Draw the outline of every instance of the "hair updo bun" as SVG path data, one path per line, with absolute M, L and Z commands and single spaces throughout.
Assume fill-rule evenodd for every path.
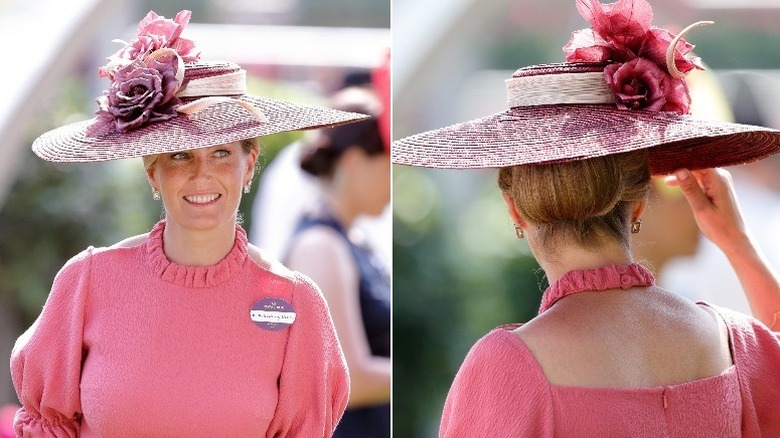
M 650 177 L 646 151 L 637 151 L 562 163 L 512 166 L 500 169 L 498 183 L 502 191 L 509 195 L 521 216 L 539 229 L 542 243 L 550 243 L 552 239 L 573 238 L 583 246 L 594 247 L 606 238 L 613 238 L 628 248 L 628 238 L 630 207 L 632 202 L 646 199 L 649 193 Z
M 334 95 L 330 107 L 335 109 L 372 115 L 370 119 L 362 121 L 319 130 L 303 151 L 300 164 L 302 169 L 309 174 L 319 177 L 329 178 L 333 175 L 337 162 L 344 152 L 350 148 L 357 147 L 363 150 L 367 155 L 371 156 L 386 152 L 376 118 L 381 106 L 375 94 L 366 88 L 358 87 L 349 87 Z

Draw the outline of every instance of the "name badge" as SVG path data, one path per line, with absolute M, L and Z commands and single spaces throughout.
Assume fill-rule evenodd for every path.
M 296 314 L 292 305 L 288 302 L 280 298 L 264 298 L 254 303 L 250 311 L 250 318 L 254 324 L 265 330 L 278 331 L 286 328 L 293 324 L 296 318 Z

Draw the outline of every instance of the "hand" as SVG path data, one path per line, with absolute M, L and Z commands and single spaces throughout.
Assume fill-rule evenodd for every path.
M 666 182 L 671 185 L 680 187 L 691 208 L 698 226 L 703 234 L 728 255 L 749 241 L 747 231 L 736 198 L 731 177 L 728 171 L 721 169 L 707 169 L 692 171 L 685 169 L 679 169 L 674 176 L 666 177 Z

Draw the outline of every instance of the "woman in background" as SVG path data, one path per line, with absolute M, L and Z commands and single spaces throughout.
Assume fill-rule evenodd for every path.
M 338 335 L 349 367 L 351 390 L 348 408 L 334 436 L 339 437 L 390 437 L 389 409 L 391 361 L 390 356 L 390 289 L 389 276 L 354 224 L 355 219 L 362 215 L 380 215 L 390 199 L 390 167 L 385 140 L 379 130 L 378 119 L 373 119 L 318 132 L 302 153 L 301 169 L 317 178 L 322 189 L 322 200 L 315 210 L 301 219 L 291 240 L 286 265 L 311 277 L 321 288 L 330 308 Z M 366 88 L 351 87 L 334 95 L 331 106 L 336 109 L 378 115 L 382 109 L 374 93 Z

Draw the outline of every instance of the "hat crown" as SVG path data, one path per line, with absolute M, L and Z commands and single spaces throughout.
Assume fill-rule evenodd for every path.
M 511 78 L 519 78 L 546 75 L 550 75 L 570 73 L 579 73 L 602 72 L 609 63 L 603 62 L 565 62 L 561 63 L 553 63 L 534 65 L 520 68 L 513 73 Z
M 186 63 L 184 75 L 185 80 L 202 79 L 204 78 L 215 77 L 238 72 L 242 69 L 238 64 L 227 61 L 196 61 L 198 62 Z

